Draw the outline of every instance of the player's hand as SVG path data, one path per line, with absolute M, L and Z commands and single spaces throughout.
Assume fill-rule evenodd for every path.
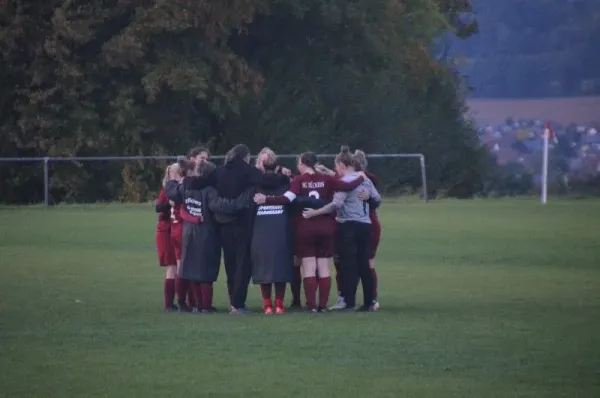
M 366 181 L 369 181 L 370 180 L 367 176 L 363 171 L 361 171 L 357 174 L 359 174 L 359 176 L 364 177 L 362 178 Z
M 357 195 L 360 201 L 368 201 L 370 197 L 370 196 L 369 192 L 365 189 L 361 189 L 358 193 Z
M 292 173 L 290 169 L 283 167 L 282 167 L 280 172 L 285 175 L 289 177 L 293 176 L 292 175 Z
M 304 209 L 304 210 L 302 214 L 305 219 L 308 219 L 313 217 L 317 215 L 317 214 L 316 210 L 312 209 Z
M 169 200 L 169 203 L 171 207 L 174 207 L 175 205 L 175 203 L 171 200 Z
M 254 195 L 254 202 L 257 204 L 261 205 L 265 203 L 266 203 L 266 197 L 264 194 L 258 193 Z

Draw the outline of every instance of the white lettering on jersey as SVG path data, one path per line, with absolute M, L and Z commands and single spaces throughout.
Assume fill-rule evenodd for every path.
M 302 188 L 305 189 L 312 189 L 325 188 L 325 182 L 323 181 L 319 181 L 315 182 L 309 181 L 311 182 L 302 182 Z
M 308 193 L 308 196 L 315 199 L 320 199 L 320 195 L 318 191 L 313 190 Z
M 186 207 L 188 211 L 192 216 L 196 216 L 201 217 L 202 215 L 202 203 L 199 201 L 195 199 L 191 198 L 186 198 L 185 201 Z
M 284 206 L 282 205 L 262 205 L 258 207 L 257 212 L 257 216 L 268 215 L 278 215 L 283 214 L 284 210 Z

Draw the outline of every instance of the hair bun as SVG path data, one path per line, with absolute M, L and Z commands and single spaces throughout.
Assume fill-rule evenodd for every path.
M 350 149 L 348 145 L 342 145 L 341 148 L 341 153 L 349 153 L 350 151 Z

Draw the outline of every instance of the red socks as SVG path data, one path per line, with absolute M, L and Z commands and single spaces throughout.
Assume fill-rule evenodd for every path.
M 264 307 L 272 307 L 272 284 L 268 283 L 270 284 L 262 284 L 260 285 L 261 289 L 261 292 L 263 300 Z
M 306 302 L 306 306 L 310 309 L 315 309 L 316 307 L 315 298 L 316 300 L 317 281 L 316 277 L 305 277 L 304 280 L 304 287 Z
M 319 307 L 323 308 L 327 308 L 328 300 L 330 294 L 331 286 L 331 277 L 326 277 L 324 278 L 319 278 L 318 282 L 319 290 Z
M 373 283 L 373 297 L 376 298 L 378 297 L 378 282 L 377 273 L 375 269 L 371 269 L 372 273 Z
M 206 283 L 204 282 L 199 284 L 201 293 L 201 300 L 198 305 L 202 310 L 210 311 L 212 309 L 213 293 L 213 287 L 212 283 Z
M 286 284 L 284 283 L 276 283 L 275 286 L 275 304 L 277 308 L 283 308 L 284 306 L 284 299 L 286 288 Z
M 165 279 L 164 282 L 164 306 L 165 308 L 169 308 L 173 307 L 174 303 L 175 293 L 175 280 L 173 279 Z
M 293 266 L 293 276 L 291 284 L 292 300 L 292 304 L 300 304 L 301 302 L 300 294 L 302 282 L 301 271 L 300 267 Z

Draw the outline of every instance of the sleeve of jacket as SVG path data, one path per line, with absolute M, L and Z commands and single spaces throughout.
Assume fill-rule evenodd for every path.
M 376 209 L 381 205 L 381 201 L 377 201 L 372 198 L 369 198 L 368 201 L 367 201 L 371 209 L 375 210 Z
M 252 202 L 253 197 L 255 192 L 255 188 L 249 188 L 236 198 L 232 199 L 227 199 L 219 196 L 215 190 L 211 190 L 211 193 L 209 195 L 209 208 L 212 212 L 217 213 L 233 214 L 242 209 L 249 207 Z
M 165 191 L 167 198 L 177 204 L 183 203 L 184 199 L 184 186 L 178 182 L 174 180 L 170 180 L 166 182 Z
M 323 207 L 328 204 L 328 201 L 311 197 L 302 196 L 304 197 L 296 197 L 295 201 L 295 205 L 300 208 L 303 209 L 307 208 L 314 209 L 318 209 Z

